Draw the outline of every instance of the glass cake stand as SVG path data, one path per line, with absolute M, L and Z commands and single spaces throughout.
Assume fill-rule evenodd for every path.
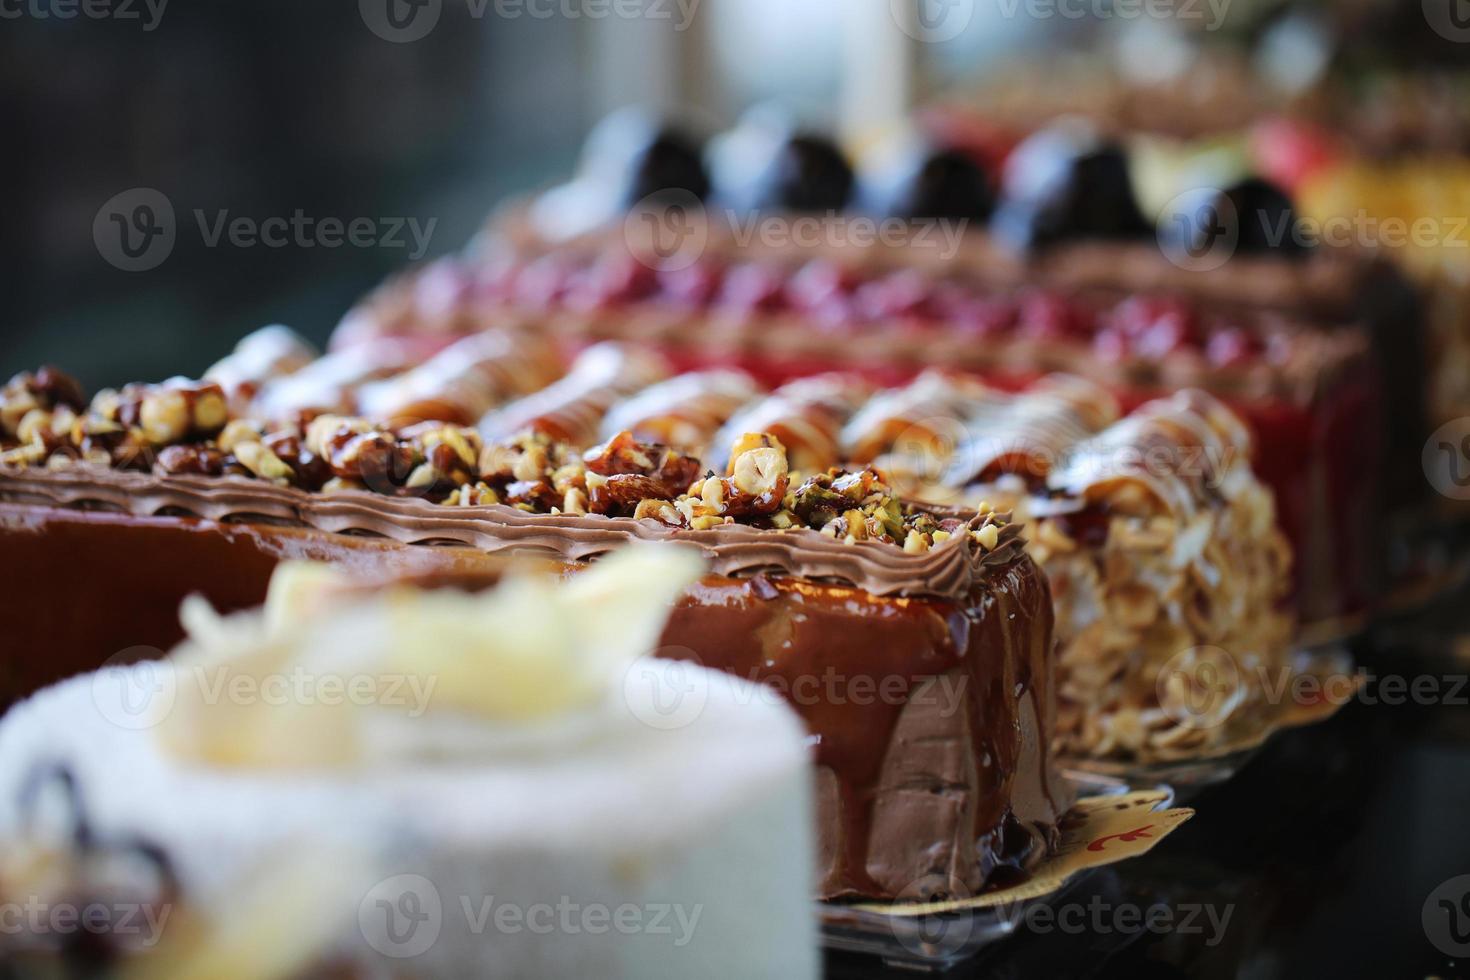
M 1103 870 L 1096 867 L 1073 875 L 1057 890 L 1034 898 L 1022 898 L 996 907 L 914 916 L 892 915 L 866 907 L 832 902 L 818 902 L 823 947 L 829 951 L 862 954 L 879 958 L 887 967 L 926 972 L 943 972 L 967 960 L 1014 933 L 1036 905 L 1059 905 L 1092 871 Z M 1067 772 L 1066 777 L 1074 783 L 1079 798 L 1123 795 L 1138 787 L 1121 780 L 1087 772 Z M 1152 785 L 1164 798 L 1152 808 L 1157 811 L 1169 808 L 1175 799 L 1171 786 Z

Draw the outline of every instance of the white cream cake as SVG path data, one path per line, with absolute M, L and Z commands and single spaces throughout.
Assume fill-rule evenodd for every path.
M 21 804 L 27 780 L 57 762 L 72 773 L 93 848 L 140 835 L 164 849 L 180 893 L 157 942 L 127 952 L 126 965 L 146 976 L 283 977 L 316 975 L 444 977 L 812 977 L 818 974 L 807 756 L 801 724 L 789 709 L 726 674 L 644 656 L 655 643 L 672 599 L 700 570 L 682 549 L 654 546 L 611 558 L 563 583 L 522 575 L 483 595 L 403 590 L 381 597 L 326 600 L 316 572 L 288 566 L 266 612 L 220 619 L 198 606 L 185 610 L 192 637 L 165 661 L 107 670 L 63 683 L 16 707 L 0 724 L 0 837 L 17 843 L 10 860 L 0 859 L 0 896 L 35 883 L 36 854 L 51 852 L 46 867 L 85 865 L 43 818 Z

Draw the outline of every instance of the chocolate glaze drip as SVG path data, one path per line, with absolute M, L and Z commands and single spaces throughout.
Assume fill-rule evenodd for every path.
M 996 577 L 986 592 L 961 603 L 870 596 L 854 590 L 790 580 L 707 580 L 686 593 L 666 628 L 659 655 L 690 660 L 777 688 L 800 715 L 813 738 L 817 780 L 820 891 L 823 897 L 925 897 L 934 892 L 978 894 L 999 874 L 1019 875 L 1052 850 L 1058 821 L 1070 804 L 1068 793 L 1051 771 L 1047 742 L 1054 712 L 1050 667 L 1051 603 L 1045 580 L 1030 562 L 1020 562 Z
M 987 554 L 962 533 L 919 556 L 883 541 L 848 544 L 807 529 L 776 531 L 731 524 L 704 531 L 670 528 L 657 522 L 595 516 L 535 515 L 506 506 L 448 507 L 416 499 L 389 498 L 363 492 L 322 495 L 242 478 L 163 477 L 128 472 L 77 469 L 64 471 L 0 470 L 0 500 L 31 505 L 73 508 L 97 508 L 138 516 L 189 516 L 223 523 L 248 522 L 304 527 L 340 534 L 366 534 L 406 544 L 447 543 L 467 545 L 491 553 L 512 551 L 571 561 L 590 560 L 635 540 L 671 540 L 699 547 L 717 574 L 739 577 L 764 573 L 853 586 L 878 596 L 927 596 L 961 601 L 995 569 L 1015 561 L 1023 549 L 1019 526 L 1005 526 L 998 546 Z

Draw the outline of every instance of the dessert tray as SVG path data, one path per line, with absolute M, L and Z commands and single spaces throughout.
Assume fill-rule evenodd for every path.
M 1056 855 L 1022 884 L 967 897 L 920 904 L 819 903 L 822 940 L 827 950 L 878 956 L 887 966 L 931 972 L 948 970 L 1016 932 L 1039 904 L 1057 906 L 1093 870 L 1146 852 L 1194 815 L 1193 809 L 1171 808 L 1176 794 L 1168 784 L 1136 791 L 1123 781 L 1092 773 L 1067 772 L 1081 798 L 1063 821 L 1061 844 Z

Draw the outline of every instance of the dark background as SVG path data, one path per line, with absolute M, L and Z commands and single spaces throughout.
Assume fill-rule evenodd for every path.
M 464 246 L 494 203 L 512 190 L 534 187 L 571 167 L 582 135 L 598 113 L 582 104 L 577 65 L 585 34 L 565 19 L 473 22 L 465 4 L 446 3 L 440 24 L 428 37 L 410 44 L 390 44 L 368 31 L 354 2 L 173 0 L 151 33 L 140 20 L 0 18 L 0 173 L 6 189 L 0 251 L 0 375 L 50 361 L 71 370 L 89 387 L 200 372 L 248 331 L 268 322 L 283 322 L 321 342 L 350 303 L 408 260 L 408 248 L 206 246 L 193 210 L 255 218 L 290 217 L 298 208 L 313 218 L 437 218 L 429 256 Z M 179 234 L 172 254 L 150 272 L 123 272 L 105 261 L 94 244 L 92 227 L 99 208 L 116 194 L 137 187 L 158 189 L 174 204 Z

